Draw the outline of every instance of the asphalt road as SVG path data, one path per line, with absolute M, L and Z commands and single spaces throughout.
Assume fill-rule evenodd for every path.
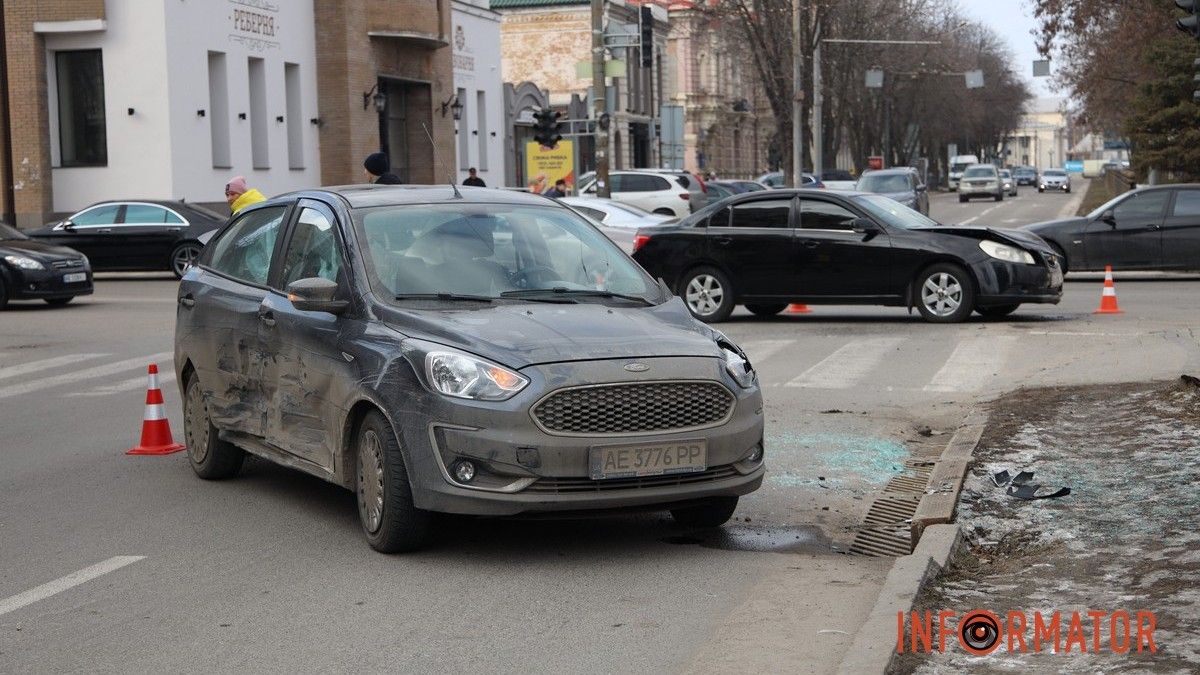
M 174 320 L 174 281 L 157 277 L 101 275 L 96 295 L 64 308 L 14 302 L 0 319 L 0 672 L 99 671 L 491 670 L 557 672 L 790 670 L 832 672 L 873 603 L 892 560 L 846 555 L 869 500 L 910 454 L 940 450 L 944 435 L 978 402 L 1019 387 L 1167 379 L 1200 367 L 1195 302 L 1198 276 L 1117 275 L 1121 316 L 1094 316 L 1102 285 L 1096 275 L 1070 276 L 1062 305 L 1024 308 L 1005 320 L 933 327 L 897 308 L 815 307 L 812 313 L 763 319 L 740 312 L 721 328 L 745 346 L 761 373 L 767 403 L 769 476 L 762 490 L 747 498 L 722 536 L 682 531 L 660 515 L 563 522 L 449 519 L 432 550 L 394 558 L 373 553 L 362 541 L 350 492 L 256 460 L 232 482 L 204 482 L 193 477 L 184 456 L 126 457 L 140 430 L 146 363 L 169 364 Z M 1007 225 L 1056 217 L 1070 199 L 1024 189 L 1019 199 L 959 205 L 952 194 L 934 196 L 934 216 L 944 221 Z M 171 380 L 163 388 L 175 437 L 182 428 L 178 390 Z

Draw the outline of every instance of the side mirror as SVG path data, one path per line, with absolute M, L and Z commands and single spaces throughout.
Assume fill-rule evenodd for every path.
M 857 233 L 874 235 L 882 232 L 881 227 L 874 221 L 868 218 L 855 218 L 851 223 L 851 229 Z
M 925 184 L 921 184 L 916 187 L 917 192 L 923 192 L 927 191 L 927 187 Z
M 1108 223 L 1111 227 L 1115 228 L 1117 223 L 1116 223 L 1114 211 L 1110 209 L 1103 212 L 1098 220 Z
M 288 300 L 300 311 L 319 311 L 337 315 L 342 313 L 350 306 L 347 301 L 334 299 L 338 289 L 336 282 L 321 278 L 315 277 L 297 280 L 287 285 Z
M 75 224 L 71 220 L 67 219 L 67 220 L 62 221 L 62 229 L 66 231 L 73 231 L 75 228 Z

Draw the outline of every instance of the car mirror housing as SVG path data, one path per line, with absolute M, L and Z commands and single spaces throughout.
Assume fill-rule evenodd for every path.
M 71 231 L 75 229 L 75 224 L 71 220 L 67 219 L 67 220 L 62 221 L 62 229 L 67 231 Z
M 300 311 L 319 311 L 337 315 L 342 314 L 349 306 L 348 301 L 335 299 L 338 288 L 337 283 L 323 278 L 313 277 L 294 281 L 287 286 L 287 294 L 289 301 Z
M 1100 217 L 1100 220 L 1107 223 L 1111 226 L 1115 227 L 1116 223 L 1114 211 L 1110 209 L 1103 212 Z
M 882 232 L 882 228 L 874 221 L 868 218 L 860 217 L 851 221 L 851 228 L 854 232 L 864 234 L 877 234 Z

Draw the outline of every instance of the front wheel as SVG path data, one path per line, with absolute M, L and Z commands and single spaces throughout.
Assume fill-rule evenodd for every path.
M 198 243 L 189 242 L 178 245 L 173 251 L 170 258 L 170 263 L 171 269 L 177 278 L 181 278 L 194 263 L 199 256 L 201 251 L 201 247 Z
M 723 272 L 713 267 L 698 267 L 685 275 L 680 286 L 680 292 L 690 313 L 699 320 L 708 323 L 720 322 L 728 318 L 734 307 L 734 293 L 730 282 Z
M 738 504 L 739 499 L 736 495 L 732 497 L 712 497 L 695 506 L 673 509 L 671 511 L 672 518 L 680 525 L 688 527 L 698 527 L 711 528 L 721 526 L 731 518 Z
M 184 403 L 184 437 L 190 463 L 197 476 L 207 480 L 213 480 L 231 477 L 238 473 L 243 465 L 245 454 L 241 449 L 226 441 L 219 439 L 218 430 L 212 424 L 197 374 L 191 373 L 188 378 L 185 390 Z
M 1001 192 L 994 197 L 994 201 L 999 202 L 1003 201 L 1005 195 Z
M 789 306 L 784 302 L 779 304 L 751 304 L 745 305 L 746 309 L 757 316 L 770 316 L 777 315 Z
M 674 217 L 676 216 L 675 212 L 669 209 L 665 208 L 660 208 L 653 211 L 654 214 L 662 215 L 667 216 Z
M 960 194 L 958 198 L 959 203 L 965 203 L 969 200 L 968 199 L 965 195 Z
M 942 323 L 956 323 L 965 320 L 974 308 L 974 291 L 971 280 L 965 271 L 957 265 L 946 263 L 941 263 L 932 266 L 923 271 L 916 280 L 916 302 L 918 310 L 926 321 Z
M 7 304 L 8 300 L 8 294 L 4 283 L 2 279 L 0 279 L 0 310 L 3 310 Z
M 984 307 L 976 307 L 975 311 L 984 317 L 991 318 L 997 318 L 1006 316 L 1016 311 L 1019 307 L 1019 303 L 1013 304 Z
M 370 411 L 360 424 L 356 440 L 356 494 L 361 527 L 370 546 L 381 553 L 396 553 L 417 550 L 425 545 L 431 533 L 432 513 L 415 507 L 408 476 L 401 449 L 389 422 L 377 411 Z

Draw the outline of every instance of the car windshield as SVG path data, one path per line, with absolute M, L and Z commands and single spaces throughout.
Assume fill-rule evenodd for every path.
M 608 203 L 607 207 L 614 211 L 621 211 L 630 214 L 639 218 L 654 218 L 655 214 L 630 204 L 612 201 Z
M 964 176 L 965 178 L 976 177 L 992 177 L 996 175 L 994 169 L 987 167 L 973 167 L 965 171 Z
M 456 295 L 490 299 L 523 294 L 536 295 L 538 291 L 564 296 L 602 296 L 606 294 L 633 296 L 655 303 L 661 301 L 659 287 L 628 257 L 605 236 L 576 213 L 566 208 L 536 205 L 442 204 L 392 206 L 358 210 L 353 216 L 363 247 L 372 286 L 380 295 L 400 299 L 416 296 Z
M 0 223 L 0 240 L 21 240 L 28 239 L 28 237 L 15 228 L 4 223 Z
M 885 174 L 881 175 L 867 174 L 860 178 L 857 185 L 857 189 L 864 192 L 885 193 L 893 193 L 911 191 L 911 185 L 907 176 L 902 174 Z
M 910 208 L 903 205 L 890 198 L 874 195 L 858 195 L 851 198 L 857 205 L 868 212 L 876 219 L 889 226 L 904 229 L 913 229 L 927 227 L 937 227 L 939 223 Z
M 1007 170 L 1001 170 L 999 173 L 1000 177 L 1006 179 L 1011 178 L 1012 174 Z
M 951 172 L 959 173 L 965 170 L 971 164 L 965 163 L 954 163 L 951 167 Z

